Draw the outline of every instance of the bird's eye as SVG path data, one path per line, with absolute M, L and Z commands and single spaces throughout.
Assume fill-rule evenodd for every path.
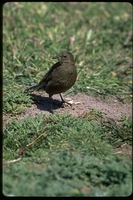
M 66 58 L 68 56 L 65 55 L 62 57 Z

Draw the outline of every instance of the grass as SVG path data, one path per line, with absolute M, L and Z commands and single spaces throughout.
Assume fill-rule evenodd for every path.
M 4 185 L 3 191 L 5 195 L 10 194 L 17 196 L 82 196 L 95 195 L 99 192 L 102 196 L 106 192 L 106 196 L 115 195 L 122 196 L 131 194 L 131 162 L 121 160 L 118 155 L 114 153 L 112 147 L 113 141 L 110 140 L 109 136 L 115 140 L 122 141 L 119 135 L 115 135 L 120 127 L 115 127 L 116 131 L 112 130 L 112 127 L 105 126 L 98 125 L 95 119 L 89 121 L 87 118 L 83 118 L 79 119 L 68 115 L 60 115 L 56 114 L 47 116 L 43 115 L 39 115 L 33 119 L 34 118 L 26 118 L 20 122 L 16 119 L 9 123 L 8 124 L 4 131 L 4 145 L 3 149 L 4 167 L 3 181 Z M 20 162 L 12 163 L 10 162 L 18 158 L 21 158 Z M 129 139 L 131 143 L 131 131 L 130 133 Z M 12 181 L 15 181 L 14 185 L 12 187 Z M 123 189 L 119 192 L 119 187 Z M 85 192 L 84 188 L 89 188 Z
M 125 101 L 131 102 L 132 96 L 132 73 L 131 69 L 132 55 L 132 5 L 128 3 L 111 3 L 101 2 L 97 3 L 81 2 L 44 2 L 14 2 L 8 3 L 3 6 L 3 111 L 4 115 L 11 115 L 12 119 L 3 129 L 3 194 L 7 196 L 127 196 L 131 194 L 131 188 L 132 184 L 131 179 L 131 159 L 119 156 L 114 150 L 116 146 L 125 144 L 132 145 L 132 120 L 127 116 L 123 116 L 117 125 L 114 121 L 107 122 L 104 115 L 97 110 L 93 110 L 79 117 L 74 117 L 65 114 L 43 115 L 38 115 L 34 118 L 30 117 L 25 118 L 21 121 L 17 119 L 17 115 L 21 114 L 27 107 L 32 105 L 32 100 L 24 91 L 26 87 L 34 83 L 38 82 L 53 63 L 52 57 L 57 53 L 63 49 L 67 49 L 71 51 L 75 58 L 78 74 L 78 79 L 75 85 L 68 92 L 78 93 L 83 92 L 89 95 L 97 96 L 104 98 L 111 95 L 116 96 Z

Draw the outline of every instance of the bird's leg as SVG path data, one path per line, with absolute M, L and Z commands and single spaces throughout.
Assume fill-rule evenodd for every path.
M 52 108 L 53 106 L 53 100 L 51 95 L 49 95 L 50 103 L 50 113 L 54 114 L 52 113 L 54 113 Z
M 62 96 L 60 92 L 60 96 L 63 104 L 64 102 L 65 104 L 65 101 Z
M 60 92 L 60 96 L 62 101 L 62 105 L 67 104 L 71 106 L 72 106 L 72 104 L 68 102 L 65 101 L 62 96 Z

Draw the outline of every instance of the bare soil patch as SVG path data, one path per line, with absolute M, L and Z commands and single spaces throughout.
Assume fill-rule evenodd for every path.
M 61 107 L 61 100 L 59 95 L 54 95 L 53 98 L 53 108 L 54 112 L 59 113 L 65 113 L 70 114 L 74 116 L 78 116 L 84 113 L 84 112 L 88 112 L 92 109 L 95 109 L 103 112 L 106 116 L 106 117 L 111 118 L 115 120 L 119 119 L 122 115 L 132 116 L 132 104 L 130 103 L 125 103 L 121 102 L 115 97 L 111 97 L 107 98 L 104 100 L 102 100 L 98 98 L 90 96 L 85 94 L 80 93 L 76 95 L 69 95 L 65 96 L 64 94 L 64 99 L 69 102 L 73 101 L 72 108 L 71 106 L 67 106 L 64 108 Z M 35 93 L 31 95 L 33 96 L 32 97 L 37 100 L 31 107 L 27 107 L 26 111 L 17 117 L 20 119 L 21 119 L 27 116 L 33 117 L 38 114 L 45 114 L 49 115 L 50 114 L 49 110 L 50 106 L 50 101 L 48 97 L 49 96 L 40 95 L 39 93 Z
M 121 102 L 115 97 L 108 97 L 104 100 L 84 94 L 80 93 L 79 93 L 75 95 L 64 95 L 64 100 L 72 102 L 73 100 L 73 103 L 72 107 L 68 106 L 64 108 L 61 107 L 61 100 L 59 95 L 54 95 L 53 98 L 53 108 L 54 112 L 59 113 L 65 113 L 70 114 L 77 117 L 83 114 L 84 113 L 89 113 L 91 109 L 95 109 L 101 111 L 105 114 L 105 117 L 111 119 L 117 123 L 119 120 L 121 116 L 132 116 L 132 104 L 130 103 L 125 103 Z M 52 113 L 49 112 L 50 105 L 50 101 L 46 93 L 42 95 L 39 94 L 39 92 L 33 92 L 35 93 L 31 94 L 32 98 L 36 101 L 34 103 L 31 107 L 27 107 L 25 111 L 19 115 L 15 116 L 20 120 L 28 116 L 30 117 L 34 117 L 38 114 L 44 114 L 48 115 Z M 131 160 L 132 154 L 132 146 L 129 145 L 125 143 L 124 145 L 116 147 L 115 152 L 119 153 L 123 156 L 129 157 Z M 13 118 L 12 115 L 6 114 L 7 115 L 3 115 L 3 126 Z

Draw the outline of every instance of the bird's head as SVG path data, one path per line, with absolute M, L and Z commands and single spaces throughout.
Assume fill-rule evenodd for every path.
M 52 58 L 54 59 L 58 59 L 61 64 L 64 63 L 68 63 L 69 62 L 74 63 L 74 59 L 73 56 L 69 51 L 65 50 L 63 51 L 62 51 L 57 55 L 54 57 Z

